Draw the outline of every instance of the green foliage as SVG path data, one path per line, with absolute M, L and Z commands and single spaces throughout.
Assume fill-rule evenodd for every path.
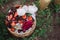
M 57 13 L 60 9 L 60 5 L 54 5 L 57 7 L 55 9 Z
M 0 0 L 0 5 L 3 5 L 9 1 L 7 0 Z

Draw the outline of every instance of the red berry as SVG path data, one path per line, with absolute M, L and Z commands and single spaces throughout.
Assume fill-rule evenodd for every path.
M 16 30 L 13 28 L 11 28 L 11 31 L 14 32 Z

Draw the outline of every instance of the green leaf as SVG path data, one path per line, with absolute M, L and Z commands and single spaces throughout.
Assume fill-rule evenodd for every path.
M 44 35 L 46 32 L 45 28 L 44 30 L 43 28 L 40 32 L 40 36 L 44 36 Z

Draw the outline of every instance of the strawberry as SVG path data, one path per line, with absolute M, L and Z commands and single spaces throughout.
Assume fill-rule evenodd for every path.
M 8 17 L 7 15 L 8 20 L 11 20 L 13 16 L 11 13 Z
M 14 32 L 16 30 L 13 28 L 11 28 L 11 31 Z
M 22 18 L 25 19 L 26 19 L 26 15 L 23 15 Z
M 16 24 L 15 21 L 12 21 L 11 25 L 13 28 Z
M 23 20 L 19 20 L 17 21 L 21 24 L 23 24 Z
M 17 12 L 15 12 L 14 17 L 18 16 Z
M 28 16 L 28 20 L 30 21 L 34 20 L 32 18 L 32 16 Z

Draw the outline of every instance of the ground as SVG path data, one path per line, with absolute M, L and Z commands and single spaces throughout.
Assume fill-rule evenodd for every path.
M 51 7 L 50 8 L 51 5 L 48 6 L 50 7 L 44 10 L 40 10 L 40 8 L 37 13 L 37 17 L 36 15 L 37 18 L 37 21 L 36 28 L 34 32 L 31 36 L 24 38 L 17 38 L 11 35 L 7 29 L 7 28 L 4 23 L 5 17 L 7 13 L 7 11 L 8 11 L 11 6 L 12 8 L 12 5 L 17 4 L 21 4 L 19 3 L 24 4 L 25 1 L 21 1 L 23 2 L 16 0 L 18 1 L 14 0 L 12 1 L 10 1 L 6 3 L 3 5 L 1 5 L 0 10 L 0 39 L 3 40 L 60 40 L 60 18 L 59 20 L 60 16 L 60 6 L 58 5 L 57 5 L 54 7 L 55 6 Z M 33 2 L 36 4 L 39 9 L 38 2 L 38 1 Z M 52 5 L 53 5 L 53 4 L 52 3 Z

